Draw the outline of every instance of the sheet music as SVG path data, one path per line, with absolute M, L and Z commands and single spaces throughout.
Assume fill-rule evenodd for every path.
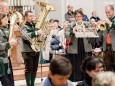
M 90 28 L 86 28 L 85 32 L 82 31 L 84 30 L 78 30 L 73 33 L 75 33 L 75 37 L 78 38 L 92 38 L 99 37 L 97 33 L 97 31 L 94 31 Z

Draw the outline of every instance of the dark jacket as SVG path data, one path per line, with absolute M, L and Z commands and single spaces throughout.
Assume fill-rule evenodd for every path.
M 70 14 L 68 11 L 65 15 L 65 20 L 71 22 L 70 18 L 74 18 L 74 13 L 73 10 Z
M 26 34 L 31 39 L 37 36 L 35 33 L 35 25 L 33 23 L 31 24 L 28 22 L 25 23 L 25 25 L 21 29 L 23 30 L 21 31 L 22 43 L 21 44 L 22 44 L 22 47 L 21 47 L 21 52 L 35 52 L 32 50 L 30 41 L 28 41 L 28 38 L 25 35 Z M 23 33 L 23 32 L 25 32 Z M 24 33 L 26 33 L 24 34 Z
M 92 45 L 93 50 L 95 48 L 101 48 L 102 50 L 103 46 L 103 31 L 99 30 L 97 33 L 99 37 L 95 38 L 90 38 L 89 41 Z
M 95 17 L 93 16 L 89 19 L 93 19 L 97 22 L 101 19 L 99 17 Z
M 93 79 L 86 74 L 85 79 L 84 77 L 83 81 L 79 82 L 76 86 L 93 86 L 91 84 L 92 80 Z
M 88 16 L 84 14 L 83 17 L 83 21 L 89 21 L 88 17 L 86 17 Z

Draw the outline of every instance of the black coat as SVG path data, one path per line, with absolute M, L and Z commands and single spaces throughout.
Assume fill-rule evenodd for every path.
M 90 20 L 93 19 L 97 22 L 101 19 L 98 17 L 93 17 L 93 15 L 90 19 Z
M 84 80 L 80 82 L 75 86 L 93 86 L 91 85 L 92 79 L 92 78 L 87 75 L 86 75 L 84 79 L 82 79 Z

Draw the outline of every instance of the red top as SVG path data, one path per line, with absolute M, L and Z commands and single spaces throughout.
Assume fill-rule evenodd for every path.
M 111 44 L 111 42 L 110 33 L 108 33 L 106 38 L 106 42 L 107 44 Z

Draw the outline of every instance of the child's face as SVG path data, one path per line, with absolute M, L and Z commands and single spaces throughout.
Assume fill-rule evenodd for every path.
M 51 73 L 50 77 L 52 82 L 54 86 L 65 86 L 66 82 L 67 84 L 68 76 L 58 75 L 57 74 L 53 75 Z

